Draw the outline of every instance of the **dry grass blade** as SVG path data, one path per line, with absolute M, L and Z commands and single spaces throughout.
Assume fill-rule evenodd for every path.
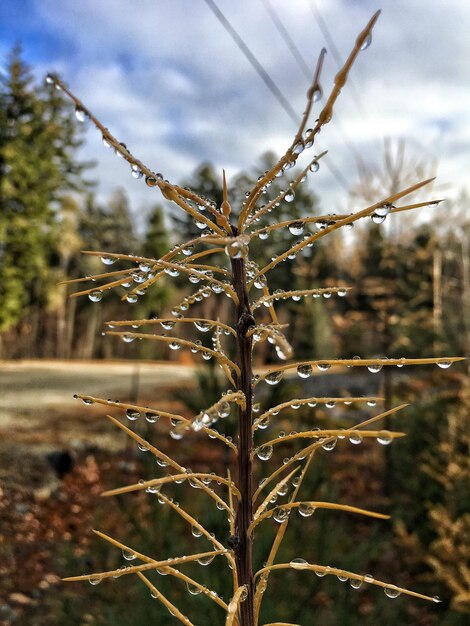
M 256 517 L 249 528 L 249 533 L 251 533 L 256 526 L 265 519 L 271 518 L 273 514 L 277 509 L 290 510 L 294 508 L 298 508 L 303 505 L 307 505 L 315 509 L 325 509 L 342 511 L 379 519 L 389 519 L 391 516 L 349 505 L 342 505 L 334 503 L 315 501 L 304 501 L 300 502 L 291 502 L 279 505 L 273 509 L 268 510 Z
M 59 285 L 67 285 L 85 282 L 98 280 L 104 278 L 108 278 L 113 276 L 124 275 L 128 275 L 136 271 L 135 268 L 127 268 L 129 269 L 120 270 L 87 276 L 68 280 L 57 283 Z
M 253 496 L 254 502 L 263 489 L 273 480 L 293 464 L 302 460 L 306 455 L 310 454 L 321 447 L 324 442 L 317 442 L 310 445 L 296 453 L 287 462 L 276 469 L 271 475 L 267 477 L 263 484 L 256 490 Z M 400 410 L 410 405 L 407 404 L 402 404 L 378 415 L 362 422 L 351 428 L 350 431 L 355 431 L 367 425 L 368 425 L 395 413 Z
M 329 288 L 323 288 L 299 290 L 281 291 L 262 297 L 253 303 L 252 308 L 254 310 L 262 305 L 278 300 L 299 297 L 299 298 L 311 295 L 317 295 L 332 294 L 345 295 L 352 288 L 344 287 L 333 287 Z
M 222 608 L 227 609 L 227 604 L 216 594 L 203 585 L 176 569 L 168 566 L 164 568 L 165 572 L 183 581 L 188 584 L 193 586 L 209 597 L 213 601 L 220 605 Z M 133 554 L 138 558 L 146 562 L 153 563 L 156 561 L 150 558 L 145 555 L 134 550 L 130 547 L 97 530 L 93 530 L 93 532 L 116 547 Z
M 290 254 L 297 253 L 305 247 L 326 236 L 341 227 L 353 223 L 363 217 L 370 215 L 378 208 L 386 204 L 391 204 L 402 197 L 414 192 L 433 181 L 435 178 L 430 178 L 409 187 L 399 192 L 389 196 L 358 212 L 351 215 L 328 226 L 319 232 L 312 235 L 304 239 L 277 257 L 263 268 L 259 272 L 250 282 L 249 287 L 253 284 L 257 277 L 265 274 L 287 258 Z
M 432 597 L 409 590 L 395 585 L 374 579 L 370 579 L 366 576 L 340 569 L 327 566 L 323 566 L 310 564 L 296 564 L 284 563 L 269 566 L 260 570 L 255 574 L 255 578 L 268 570 L 271 571 L 290 568 L 290 569 L 307 570 L 319 573 L 323 575 L 334 575 L 343 577 L 350 580 L 355 580 L 377 586 L 381 587 L 385 590 L 389 590 L 393 592 L 397 592 L 397 596 L 401 593 L 432 602 L 441 602 L 437 597 Z
M 256 521 L 266 508 L 270 502 L 273 497 L 277 494 L 278 490 L 282 489 L 289 481 L 299 470 L 300 466 L 292 471 L 284 478 L 276 484 L 274 488 L 270 491 L 263 501 L 254 514 L 253 519 Z
M 355 59 L 359 53 L 362 45 L 370 33 L 380 13 L 380 11 L 373 16 L 364 29 L 358 36 L 354 47 L 341 71 L 337 75 L 335 79 L 335 84 L 326 104 L 322 110 L 319 118 L 312 131 L 305 139 L 306 142 L 313 144 L 315 136 L 319 131 L 323 125 L 327 123 L 331 120 L 334 104 L 346 80 L 351 67 Z M 246 202 L 245 208 L 240 213 L 238 224 L 238 228 L 239 232 L 243 232 L 247 216 L 265 185 L 273 180 L 276 175 L 290 159 L 297 157 L 293 149 L 298 141 L 293 143 L 287 151 L 274 167 L 265 174 L 257 183 L 251 192 Z M 308 98 L 313 97 L 314 83 L 308 93 Z M 307 118 L 306 114 L 301 122 L 300 129 Z M 309 113 L 308 105 L 305 113 Z
M 341 397 L 320 397 L 294 398 L 288 401 L 272 407 L 260 415 L 253 423 L 253 430 L 256 430 L 260 422 L 270 418 L 272 416 L 277 416 L 282 410 L 292 408 L 298 409 L 301 406 L 307 405 L 313 408 L 318 404 L 334 404 L 343 403 L 347 405 L 354 403 L 371 403 L 370 406 L 375 406 L 376 403 L 384 400 L 384 397 L 370 396 L 352 397 L 346 396 Z
M 299 184 L 304 181 L 309 172 L 311 167 L 320 160 L 328 153 L 325 151 L 320 154 L 315 156 L 302 171 L 298 174 L 294 180 L 289 183 L 286 189 L 282 191 L 265 205 L 261 207 L 246 219 L 246 227 L 257 221 L 264 215 L 270 212 L 274 208 L 278 206 L 285 197 L 288 192 L 295 191 Z M 254 234 L 249 233 L 250 239 Z
M 144 333 L 128 332 L 110 331 L 106 331 L 107 335 L 122 337 L 132 337 L 138 339 L 147 339 L 156 341 L 160 341 L 164 343 L 171 344 L 175 343 L 178 345 L 194 349 L 198 352 L 209 354 L 221 362 L 227 365 L 235 371 L 239 375 L 240 371 L 238 366 L 224 355 L 204 346 L 200 346 L 194 342 L 176 337 L 170 336 L 172 337 Z
M 152 596 L 160 601 L 169 611 L 173 616 L 177 618 L 180 622 L 186 626 L 195 626 L 186 616 L 181 613 L 177 607 L 173 604 L 142 574 L 139 571 L 137 574 L 139 577 L 150 590 Z
M 290 518 L 288 517 L 286 521 L 280 525 L 277 532 L 266 563 L 266 567 L 273 564 L 284 537 L 287 530 Z M 263 596 L 267 586 L 267 581 L 271 572 L 267 569 L 260 577 L 255 593 L 254 606 L 256 621 L 258 621 L 259 613 Z M 300 490 L 302 483 L 309 468 L 313 460 L 315 449 L 309 455 L 300 475 L 299 479 L 289 500 L 291 502 L 295 501 Z
M 306 438 L 320 438 L 331 437 L 335 438 L 340 437 L 347 437 L 354 433 L 358 433 L 356 429 L 318 429 L 320 430 L 304 431 L 293 434 L 285 435 L 262 443 L 261 446 L 274 446 L 285 442 Z M 377 430 L 365 431 L 361 430 L 360 433 L 362 438 L 377 438 L 386 432 L 388 438 L 393 439 L 405 436 L 407 434 L 403 432 L 387 431 L 375 431 Z
M 147 490 L 152 487 L 156 487 L 164 484 L 176 482 L 178 484 L 186 480 L 193 480 L 194 478 L 209 479 L 225 485 L 233 495 L 240 499 L 240 493 L 235 484 L 220 476 L 214 474 L 199 472 L 192 472 L 190 473 L 176 474 L 168 476 L 162 478 L 154 479 L 129 485 L 123 487 L 105 491 L 100 495 L 105 496 L 110 496 L 119 495 L 136 491 Z M 225 508 L 233 513 L 234 509 L 226 505 Z
M 56 75 L 53 79 L 54 83 L 68 98 L 74 102 L 76 109 L 82 111 L 102 134 L 104 140 L 132 166 L 144 174 L 148 187 L 158 187 L 165 198 L 174 202 L 193 217 L 206 224 L 206 226 L 219 234 L 224 234 L 224 231 L 205 216 L 194 209 L 179 197 L 180 192 L 188 193 L 177 186 L 165 181 L 157 175 L 133 155 L 124 144 L 120 143 L 87 107 L 68 88 Z M 226 223 L 225 217 L 220 214 L 216 213 L 216 218 L 224 224 Z M 198 200 L 204 201 L 195 196 Z
M 181 473 L 185 473 L 185 469 L 173 459 L 162 452 L 154 446 L 144 439 L 125 426 L 116 419 L 109 415 L 107 417 L 117 426 L 144 448 L 152 453 L 156 457 L 161 459 L 169 465 L 177 470 Z M 227 508 L 226 503 L 211 489 L 201 481 L 195 478 L 194 480 L 198 487 L 224 508 Z M 163 494 L 159 494 L 163 497 L 166 498 Z
M 88 581 L 92 578 L 103 580 L 109 578 L 117 578 L 121 576 L 133 574 L 139 572 L 157 569 L 163 569 L 169 566 L 193 562 L 202 559 L 206 559 L 213 556 L 226 555 L 227 549 L 202 552 L 194 555 L 173 558 L 160 561 L 154 560 L 141 565 L 128 566 L 114 570 L 107 571 L 71 577 L 62 578 L 63 581 L 68 582 Z
M 446 357 L 442 356 L 435 358 L 421 358 L 413 359 L 409 358 L 367 359 L 326 359 L 296 362 L 281 366 L 261 374 L 255 384 L 263 381 L 271 374 L 283 372 L 289 370 L 296 369 L 300 366 L 317 366 L 320 371 L 326 371 L 330 366 L 347 367 L 360 367 L 379 366 L 378 372 L 383 366 L 396 366 L 401 367 L 406 365 L 451 364 L 460 361 L 465 360 L 465 357 Z
M 226 619 L 225 626 L 233 626 L 234 622 L 235 622 L 239 605 L 244 599 L 244 594 L 246 597 L 247 589 L 245 585 L 244 585 L 239 587 L 234 594 L 228 606 L 227 614 Z
M 185 426 L 185 428 L 189 428 L 191 424 L 191 420 L 184 417 L 178 414 L 171 413 L 151 408 L 151 407 L 125 403 L 84 395 L 76 395 L 76 399 L 81 399 L 87 404 L 99 404 L 107 406 L 112 406 L 124 410 L 136 411 L 140 414 L 146 414 L 151 420 L 159 417 L 163 417 L 169 420 L 173 420 Z M 217 439 L 221 441 L 235 452 L 237 449 L 235 444 L 215 430 L 205 426 L 200 429 L 212 438 Z
M 199 317 L 193 318 L 184 318 L 180 319 L 176 318 L 170 318 L 159 318 L 113 321 L 109 321 L 105 323 L 109 326 L 118 326 L 153 325 L 158 324 L 162 325 L 166 323 L 176 324 L 183 323 L 192 323 L 203 322 L 204 324 L 208 324 L 212 327 L 218 327 L 222 328 L 236 337 L 236 331 L 230 326 L 217 320 L 208 319 Z

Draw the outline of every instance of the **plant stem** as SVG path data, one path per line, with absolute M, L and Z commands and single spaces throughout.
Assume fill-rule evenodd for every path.
M 246 409 L 239 408 L 238 478 L 238 485 L 241 495 L 236 516 L 236 541 L 234 546 L 238 579 L 239 585 L 246 585 L 248 594 L 246 600 L 240 604 L 241 626 L 254 626 L 254 603 L 252 561 L 252 536 L 248 536 L 248 529 L 253 519 L 252 494 L 252 462 L 251 457 L 253 445 L 252 434 L 252 337 L 247 335 L 247 330 L 256 323 L 250 309 L 250 304 L 246 284 L 246 267 L 244 258 L 232 259 L 233 285 L 239 300 L 236 313 L 237 351 L 237 363 L 240 369 L 240 375 L 237 381 L 239 390 L 244 393 L 246 400 Z

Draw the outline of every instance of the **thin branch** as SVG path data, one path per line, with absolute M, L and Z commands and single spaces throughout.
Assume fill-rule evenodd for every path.
M 161 459 L 169 465 L 176 469 L 181 473 L 185 473 L 185 469 L 174 460 L 166 455 L 157 448 L 125 426 L 116 419 L 109 415 L 106 416 L 117 426 L 138 443 L 157 457 Z M 195 477 L 194 481 L 198 487 L 224 508 L 228 508 L 224 500 L 219 497 L 216 493 L 201 481 Z M 160 497 L 164 497 L 162 493 Z
M 107 335 L 123 337 L 123 336 L 132 337 L 139 339 L 148 339 L 158 341 L 169 344 L 174 343 L 199 351 L 198 352 L 210 354 L 213 357 L 229 366 L 239 375 L 239 368 L 235 363 L 222 354 L 220 354 L 216 351 L 202 345 L 199 345 L 191 341 L 175 337 L 171 337 L 142 333 L 126 332 L 110 331 L 106 331 Z
M 148 325 L 161 324 L 165 328 L 163 325 L 165 322 L 174 324 L 183 323 L 191 323 L 202 322 L 208 324 L 212 327 L 213 326 L 223 328 L 236 337 L 236 331 L 230 326 L 217 320 L 196 317 L 198 318 L 158 318 L 118 321 L 112 321 L 104 322 L 109 326 L 123 326 Z
M 258 524 L 265 519 L 271 518 L 274 512 L 278 509 L 290 510 L 294 508 L 298 508 L 302 505 L 307 505 L 315 509 L 324 509 L 344 511 L 379 519 L 390 519 L 390 516 L 376 512 L 348 505 L 343 505 L 334 503 L 313 501 L 304 501 L 300 502 L 292 502 L 276 506 L 275 509 L 268 510 L 258 516 L 252 523 L 249 529 L 250 534 Z
M 68 98 L 74 102 L 76 106 L 76 110 L 82 111 L 87 118 L 101 131 L 104 140 L 131 165 L 132 168 L 142 173 L 145 177 L 147 185 L 151 187 L 158 187 L 165 198 L 174 202 L 178 205 L 186 212 L 199 221 L 203 221 L 211 229 L 219 234 L 223 235 L 224 231 L 205 216 L 195 210 L 189 205 L 181 200 L 178 194 L 182 191 L 179 187 L 161 179 L 151 170 L 133 155 L 124 144 L 120 143 L 98 119 L 93 114 L 68 88 L 56 75 L 52 77 L 54 83 Z M 217 221 L 225 224 L 226 220 L 224 216 L 217 213 L 216 215 Z M 195 196 L 200 204 L 204 204 L 203 200 Z
M 267 571 L 291 568 L 291 569 L 306 570 L 317 572 L 323 575 L 335 575 L 338 577 L 344 577 L 350 580 L 356 580 L 378 586 L 389 590 L 398 592 L 397 595 L 401 593 L 429 601 L 434 602 L 441 602 L 437 598 L 417 593 L 398 586 L 373 579 L 372 580 L 367 576 L 357 574 L 344 570 L 327 566 L 323 566 L 310 564 L 296 563 L 295 562 L 272 565 L 261 569 L 255 574 L 255 578 Z
M 435 178 L 429 178 L 390 196 L 362 210 L 332 224 L 328 226 L 319 232 L 312 235 L 306 238 L 297 244 L 293 246 L 287 251 L 278 256 L 261 270 L 252 280 L 249 286 L 256 280 L 257 276 L 264 274 L 284 260 L 292 253 L 296 253 L 308 245 L 313 243 L 319 239 L 344 226 L 351 224 L 365 216 L 370 215 L 378 208 L 386 204 L 392 204 L 397 200 L 404 196 L 409 194 L 432 182 Z
M 76 398 L 81 399 L 86 403 L 94 403 L 109 406 L 113 406 L 120 409 L 126 410 L 128 409 L 136 411 L 140 413 L 148 413 L 154 416 L 160 416 L 170 420 L 174 420 L 189 427 L 191 423 L 191 420 L 180 415 L 159 410 L 148 407 L 108 400 L 86 395 L 77 395 Z M 210 436 L 218 439 L 224 443 L 234 451 L 236 452 L 236 446 L 229 440 L 217 431 L 206 426 L 200 429 Z
M 326 371 L 330 366 L 349 367 L 360 367 L 379 366 L 378 372 L 384 366 L 426 365 L 427 364 L 443 364 L 452 363 L 465 360 L 465 357 L 439 357 L 437 358 L 420 358 L 416 359 L 400 358 L 378 359 L 326 359 L 311 361 L 298 362 L 284 365 L 277 368 L 261 374 L 255 384 L 264 381 L 268 375 L 282 372 L 293 369 L 297 369 L 300 366 L 317 366 L 322 371 Z

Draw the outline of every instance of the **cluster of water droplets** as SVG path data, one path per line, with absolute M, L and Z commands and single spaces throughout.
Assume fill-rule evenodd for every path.
M 386 203 L 381 206 L 377 207 L 371 215 L 371 219 L 375 224 L 379 224 L 383 223 L 390 212 L 394 207 L 391 203 Z

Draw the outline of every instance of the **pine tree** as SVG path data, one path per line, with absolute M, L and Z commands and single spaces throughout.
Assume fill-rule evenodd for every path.
M 75 151 L 80 143 L 75 123 L 63 112 L 64 103 L 61 94 L 35 87 L 30 69 L 22 59 L 21 46 L 16 46 L 9 56 L 5 72 L 0 75 L 0 148 L 0 297 L 2 304 L 0 315 L 0 331 L 9 328 L 25 316 L 32 305 L 43 308 L 47 306 L 49 289 L 52 278 L 49 268 L 57 260 L 54 249 L 57 223 L 56 208 L 61 194 L 66 190 L 81 188 L 80 177 L 83 167 L 79 165 L 73 165 Z

